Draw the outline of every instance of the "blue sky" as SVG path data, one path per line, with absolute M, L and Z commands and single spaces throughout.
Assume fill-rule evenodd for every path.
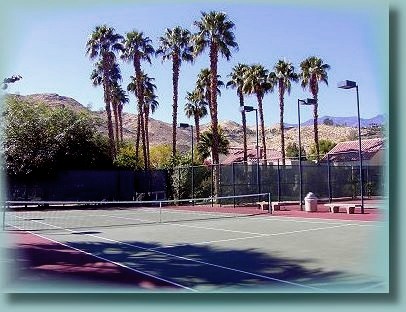
M 218 10 L 226 12 L 231 20 L 236 24 L 235 34 L 240 49 L 233 54 L 230 61 L 220 57 L 218 71 L 225 81 L 233 66 L 240 62 L 250 64 L 259 63 L 271 70 L 278 59 L 285 58 L 293 63 L 298 71 L 301 60 L 315 54 L 331 66 L 329 73 L 329 86 L 321 85 L 319 95 L 319 115 L 356 116 L 356 99 L 354 90 L 341 90 L 336 87 L 338 81 L 346 79 L 357 81 L 359 85 L 361 113 L 363 118 L 369 118 L 387 111 L 387 40 L 386 36 L 387 9 L 373 6 L 353 8 L 300 5 L 277 5 L 265 2 L 251 4 L 242 2 L 185 3 L 176 2 L 132 3 L 119 2 L 115 4 L 104 2 L 90 5 L 9 7 L 7 25 L 10 35 L 4 71 L 4 77 L 20 73 L 24 79 L 8 87 L 7 92 L 20 94 L 45 93 L 56 93 L 74 98 L 85 106 L 90 104 L 93 110 L 103 109 L 103 89 L 93 87 L 89 79 L 93 64 L 85 54 L 85 45 L 88 37 L 96 25 L 105 24 L 113 27 L 122 35 L 134 29 L 142 31 L 152 39 L 155 49 L 164 30 L 178 25 L 195 32 L 193 21 L 199 19 L 201 11 Z M 152 65 L 143 64 L 143 70 L 156 79 L 160 106 L 153 118 L 171 123 L 172 85 L 171 63 L 153 59 Z M 179 122 L 189 122 L 183 113 L 186 92 L 193 89 L 198 72 L 209 65 L 209 53 L 204 53 L 192 64 L 184 63 L 181 68 L 179 87 Z M 235 90 L 223 89 L 218 102 L 220 120 L 232 120 L 240 122 L 239 106 Z M 291 95 L 285 95 L 285 123 L 297 123 L 297 99 L 310 97 L 310 93 L 297 84 L 292 87 Z M 264 110 L 266 126 L 273 125 L 279 121 L 278 95 L 276 91 L 264 97 Z M 134 70 L 130 64 L 120 62 L 123 78 L 122 84 L 125 88 Z M 134 95 L 130 94 L 130 102 L 124 111 L 135 112 L 136 102 Z M 312 117 L 311 109 L 302 107 L 301 117 L 303 121 Z M 255 96 L 248 96 L 245 104 L 256 106 Z M 248 124 L 255 124 L 255 116 L 248 116 Z M 209 122 L 208 116 L 203 122 Z

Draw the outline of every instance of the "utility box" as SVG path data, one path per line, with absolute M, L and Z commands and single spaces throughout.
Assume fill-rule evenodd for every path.
M 305 203 L 305 211 L 310 212 L 315 212 L 317 211 L 317 207 L 318 199 L 313 192 L 309 192 L 304 199 Z

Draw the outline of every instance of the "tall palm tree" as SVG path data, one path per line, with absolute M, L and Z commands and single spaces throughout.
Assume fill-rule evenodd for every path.
M 281 143 L 282 161 L 282 165 L 285 165 L 285 149 L 284 126 L 284 98 L 286 91 L 289 95 L 291 91 L 291 86 L 292 82 L 298 82 L 298 76 L 295 72 L 292 63 L 285 60 L 279 60 L 274 67 L 274 73 L 268 78 L 273 81 L 277 84 L 279 92 L 280 116 L 280 125 Z
M 244 72 L 247 70 L 248 66 L 244 64 L 239 63 L 239 64 L 233 67 L 232 72 L 227 76 L 231 79 L 228 81 L 226 86 L 231 88 L 236 89 L 239 99 L 239 103 L 241 112 L 242 123 L 243 129 L 243 149 L 244 161 L 247 161 L 247 146 L 246 115 L 244 109 L 243 110 L 244 104 L 244 94 L 242 90 L 244 82 L 243 80 Z
M 141 62 L 144 61 L 151 63 L 151 57 L 154 53 L 154 48 L 152 47 L 150 38 L 144 35 L 143 32 L 139 32 L 134 30 L 134 31 L 127 33 L 126 34 L 124 42 L 124 51 L 122 55 L 122 58 L 127 61 L 132 62 L 135 70 L 136 85 L 138 102 L 138 115 L 142 117 L 138 119 L 141 131 L 141 135 L 143 151 L 144 163 L 144 169 L 147 170 L 148 168 L 146 144 L 146 140 L 144 120 L 142 119 L 145 102 L 144 99 L 144 95 L 142 83 L 142 77 Z M 139 150 L 136 145 L 136 159 L 138 159 L 139 154 Z
M 260 118 L 260 124 L 262 143 L 263 151 L 261 157 L 266 160 L 267 159 L 266 148 L 265 128 L 264 123 L 263 104 L 263 100 L 264 96 L 267 92 L 272 91 L 274 87 L 272 83 L 268 78 L 268 71 L 261 65 L 257 64 L 255 65 L 251 65 L 244 73 L 243 79 L 244 81 L 242 91 L 247 94 L 255 94 L 257 98 L 258 104 L 258 110 Z
M 109 73 L 110 73 L 116 58 L 115 52 L 124 50 L 121 41 L 123 37 L 115 32 L 115 29 L 106 25 L 96 26 L 96 27 L 90 36 L 86 44 L 86 53 L 90 58 L 92 60 L 98 59 L 100 62 L 102 70 L 102 83 L 104 91 L 104 96 L 105 108 L 107 116 L 107 122 L 109 138 L 110 151 L 110 155 L 114 160 L 116 152 L 114 141 L 114 135 L 112 121 L 110 103 L 111 105 L 111 85 L 109 77 Z
M 118 83 L 114 83 L 113 85 L 112 92 L 112 100 L 116 126 L 116 140 L 117 150 L 119 147 L 120 143 L 123 143 L 123 132 L 122 117 L 123 105 L 129 102 L 129 99 L 126 93 Z
M 199 72 L 196 83 L 196 88 L 195 90 L 199 92 L 203 95 L 204 100 L 208 103 L 210 112 L 212 107 L 211 102 L 212 99 L 211 94 L 211 73 L 209 69 L 208 68 L 204 68 Z M 221 79 L 221 75 L 217 75 L 217 95 L 221 96 L 221 92 L 220 87 L 224 87 L 224 83 Z
M 176 141 L 177 121 L 178 99 L 178 87 L 180 67 L 182 61 L 193 61 L 191 42 L 191 33 L 188 31 L 178 26 L 172 29 L 166 29 L 165 35 L 159 38 L 160 45 L 156 52 L 157 55 L 162 55 L 162 61 L 172 59 L 172 82 L 173 86 L 172 125 L 172 155 L 176 156 Z
M 327 71 L 330 69 L 330 65 L 326 64 L 322 59 L 315 56 L 311 56 L 302 61 L 300 65 L 301 69 L 300 78 L 303 89 L 308 88 L 316 102 L 314 106 L 313 114 L 314 134 L 314 140 L 316 148 L 317 158 L 318 162 L 320 158 L 319 142 L 318 137 L 318 100 L 319 82 L 323 82 L 328 86 L 328 78 Z
M 118 106 L 119 104 L 117 97 L 118 88 L 121 88 L 118 82 L 122 80 L 121 72 L 118 64 L 114 63 L 110 69 L 108 73 L 108 77 L 110 88 L 110 97 L 111 107 L 113 110 L 115 129 L 115 140 L 114 138 L 116 150 L 118 150 L 120 141 L 119 136 Z M 94 86 L 100 86 L 103 82 L 103 69 L 102 64 L 100 61 L 95 64 L 95 67 L 91 74 L 90 78 Z
M 233 22 L 229 20 L 226 14 L 222 12 L 210 11 L 209 13 L 203 12 L 200 20 L 193 23 L 198 29 L 193 38 L 194 48 L 194 55 L 199 55 L 207 48 L 209 48 L 211 80 L 210 87 L 211 91 L 210 93 L 211 99 L 210 103 L 211 125 L 213 136 L 213 164 L 219 164 L 219 153 L 218 146 L 219 142 L 218 125 L 217 98 L 217 72 L 218 58 L 219 54 L 225 57 L 228 61 L 231 56 L 230 48 L 238 49 L 238 45 L 235 40 L 235 36 L 233 30 L 235 26 Z M 215 194 L 218 194 L 218 177 L 215 173 Z
M 150 113 L 154 113 L 158 107 L 159 103 L 157 99 L 158 98 L 155 93 L 156 87 L 157 86 L 151 82 L 155 79 L 154 78 L 150 78 L 146 75 L 145 74 L 144 91 L 145 105 L 144 112 L 145 126 L 146 140 L 147 160 L 149 169 L 151 167 L 150 160 L 150 152 L 149 129 L 149 119 Z
M 208 113 L 207 108 L 207 103 L 204 99 L 203 95 L 197 88 L 191 92 L 187 92 L 186 98 L 187 102 L 185 105 L 184 110 L 187 117 L 189 118 L 193 117 L 194 119 L 196 135 L 196 141 L 199 142 L 200 138 L 200 119 L 205 117 Z
M 158 105 L 157 98 L 155 94 L 156 86 L 153 82 L 155 79 L 150 77 L 142 71 L 141 80 L 141 84 L 143 93 L 144 103 L 143 109 L 139 113 L 137 119 L 136 150 L 139 149 L 140 137 L 142 126 L 145 134 L 146 154 L 147 165 L 149 165 L 148 158 L 149 160 L 149 113 L 151 109 L 153 113 Z M 135 77 L 131 76 L 130 75 L 131 81 L 127 86 L 127 90 L 134 92 L 135 96 L 138 98 L 137 82 Z

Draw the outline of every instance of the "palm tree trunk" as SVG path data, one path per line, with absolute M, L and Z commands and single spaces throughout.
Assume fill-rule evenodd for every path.
M 244 109 L 243 110 L 244 104 L 244 97 L 242 92 L 238 92 L 239 94 L 239 100 L 240 104 L 242 121 L 243 133 L 243 154 L 244 160 L 246 163 L 247 159 L 247 142 L 246 115 Z
M 149 108 L 147 105 L 145 108 L 145 125 L 146 141 L 146 145 L 147 159 L 148 169 L 150 169 L 150 156 L 149 139 Z
M 179 70 L 180 66 L 179 55 L 176 51 L 173 56 L 173 63 L 172 65 L 173 77 L 172 81 L 173 85 L 173 97 L 172 128 L 172 155 L 174 156 L 176 155 L 177 131 L 177 120 L 178 98 L 178 90 Z
M 196 113 L 194 116 L 195 127 L 196 135 L 196 142 L 199 143 L 200 135 L 200 122 L 199 124 L 200 119 L 198 115 Z
M 122 116 L 122 112 L 123 108 L 121 104 L 118 107 L 118 115 L 119 123 L 120 139 L 120 143 L 123 143 L 123 133 Z
M 263 154 L 262 152 L 261 159 L 262 157 L 265 161 L 267 159 L 266 148 L 265 130 L 264 123 L 263 107 L 262 102 L 262 96 L 257 93 L 258 109 L 260 117 L 261 139 L 262 137 Z
M 138 162 L 139 158 L 139 149 L 140 143 L 141 125 L 141 116 L 139 112 L 137 115 L 137 125 L 136 142 L 135 150 L 136 155 L 136 159 Z
M 108 81 L 108 77 L 107 74 L 109 70 L 108 69 L 108 60 L 105 58 L 103 58 L 103 80 L 104 96 L 105 108 L 107 117 L 108 135 L 109 137 L 110 155 L 113 161 L 114 160 L 116 155 L 114 139 L 114 135 L 112 121 L 110 102 L 111 101 L 110 90 L 110 85 Z
M 142 74 L 141 69 L 140 58 L 139 53 L 136 53 L 134 59 L 134 64 L 136 75 L 136 82 L 138 101 L 138 110 L 140 118 L 139 117 L 140 123 L 141 134 L 142 146 L 143 150 L 144 168 L 146 170 L 148 169 L 147 154 L 146 147 L 145 128 L 143 115 L 144 101 L 144 92 L 142 84 Z
M 313 111 L 313 115 L 314 133 L 314 139 L 316 150 L 316 157 L 318 163 L 320 159 L 320 153 L 319 149 L 320 149 L 319 145 L 318 132 L 318 95 L 316 92 L 313 96 L 315 100 L 316 104 L 314 104 Z
M 282 164 L 284 167 L 285 165 L 285 148 L 284 129 L 284 89 L 283 82 L 279 81 L 279 91 L 280 111 L 280 126 L 281 144 Z
M 214 165 L 214 192 L 215 196 L 219 196 L 219 175 L 219 171 L 217 167 L 219 164 L 219 157 L 218 146 L 219 142 L 218 127 L 217 99 L 217 70 L 218 52 L 218 48 L 216 44 L 212 43 L 210 47 L 210 70 L 211 74 L 210 79 L 211 111 L 210 109 L 211 117 L 211 122 L 213 138 L 212 157 L 212 161 Z
M 115 141 L 116 151 L 120 150 L 119 149 L 119 129 L 118 112 L 118 107 L 117 102 L 113 100 L 112 105 L 113 103 L 113 111 L 115 123 Z

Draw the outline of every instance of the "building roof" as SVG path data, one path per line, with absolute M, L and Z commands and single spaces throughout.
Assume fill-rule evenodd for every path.
M 338 162 L 359 161 L 359 140 L 349 141 L 339 143 L 322 158 L 322 160 L 326 161 L 328 157 L 331 161 Z M 379 151 L 384 148 L 384 140 L 380 138 L 373 139 L 361 139 L 361 151 L 363 160 L 369 160 Z
M 244 157 L 243 148 L 237 147 L 239 148 L 230 148 L 229 150 L 229 154 L 222 162 L 222 164 L 230 164 L 244 161 Z M 274 160 L 281 159 L 282 156 L 280 152 L 271 149 L 267 149 L 267 160 Z M 252 162 L 256 162 L 257 157 L 257 153 L 256 148 L 248 148 L 247 151 L 247 160 Z M 260 155 L 262 150 L 263 149 L 260 149 Z

